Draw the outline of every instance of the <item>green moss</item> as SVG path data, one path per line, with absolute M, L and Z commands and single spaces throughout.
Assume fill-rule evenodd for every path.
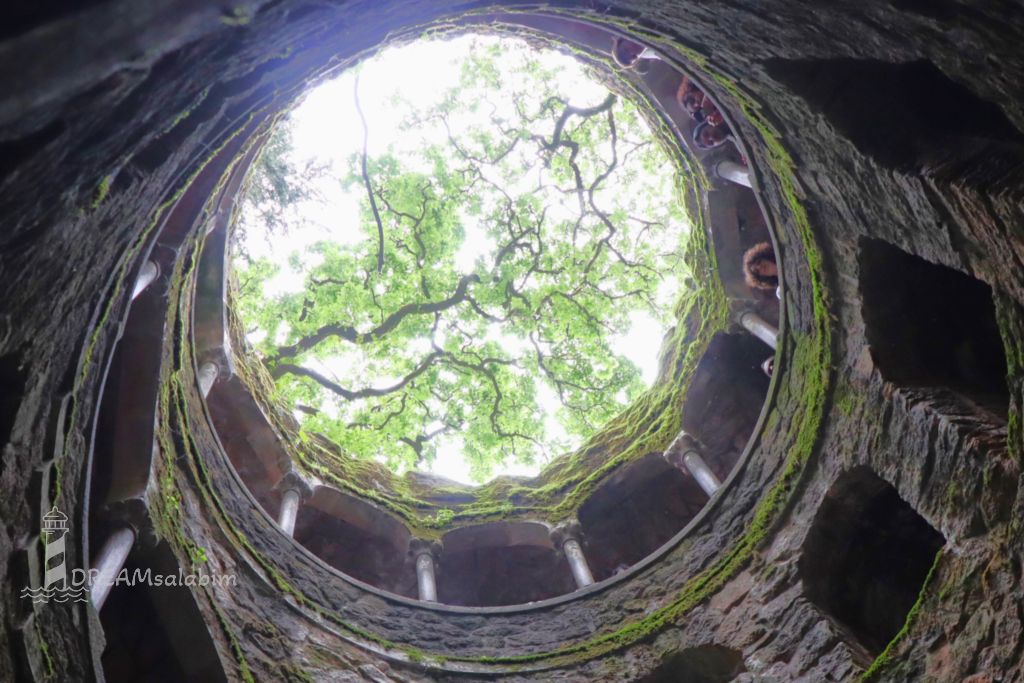
M 252 673 L 240 644 L 224 614 L 217 604 L 213 596 L 208 594 L 209 602 L 228 641 L 238 667 L 238 673 L 242 680 L 248 683 L 255 683 L 255 679 Z
M 35 620 L 34 629 L 39 651 L 42 657 L 45 668 L 45 675 L 48 680 L 54 677 L 56 673 L 55 663 L 51 654 L 48 643 L 42 634 L 39 626 L 39 622 Z
M 959 497 L 959 486 L 954 480 L 950 480 L 945 491 L 945 499 L 948 504 L 955 504 Z
M 175 438 L 176 431 L 168 408 L 171 402 L 171 392 L 173 385 L 171 370 L 165 363 L 161 372 L 160 398 L 158 404 L 158 423 L 156 435 L 160 456 L 154 464 L 157 495 L 150 497 L 151 517 L 159 535 L 176 550 L 179 557 L 188 560 L 194 566 L 206 561 L 206 549 L 197 544 L 189 535 L 182 505 L 182 498 L 177 477 L 178 468 L 175 456 L 180 450 L 180 443 Z M 183 285 L 194 271 L 197 261 L 195 247 L 184 258 L 179 259 L 171 276 L 170 302 L 176 301 L 181 295 Z M 176 319 L 175 310 L 169 307 L 169 319 L 172 324 Z
M 836 388 L 835 406 L 844 417 L 851 417 L 861 409 L 864 400 L 862 394 L 858 392 L 848 384 L 845 383 Z
M 1011 297 L 1003 292 L 996 290 L 994 296 L 996 317 L 1003 342 L 1007 368 L 1007 385 L 1010 395 L 1007 430 L 1007 446 L 1010 453 L 1020 464 L 1024 464 L 1024 386 L 1024 312 L 1019 304 Z
M 498 479 L 468 495 L 466 488 L 422 489 L 408 478 L 397 478 L 378 464 L 347 457 L 323 439 L 303 435 L 284 418 L 286 407 L 273 403 L 272 383 L 259 366 L 240 358 L 238 372 L 280 427 L 300 466 L 340 488 L 374 502 L 406 521 L 415 534 L 429 538 L 438 534 L 438 527 L 520 515 L 555 520 L 570 513 L 613 471 L 645 453 L 663 449 L 679 429 L 681 405 L 693 373 L 710 340 L 728 321 L 727 302 L 715 275 L 714 255 L 698 222 L 688 258 L 700 288 L 681 298 L 677 311 L 680 321 L 662 349 L 663 366 L 670 369 L 650 391 L 574 454 L 555 461 L 534 488 L 509 479 Z M 807 291 L 813 306 L 809 328 L 789 331 L 782 340 L 790 351 L 785 383 L 779 388 L 793 407 L 784 442 L 789 444 L 782 471 L 760 500 L 747 529 L 707 567 L 687 582 L 671 603 L 616 631 L 551 651 L 504 657 L 443 656 L 446 660 L 521 667 L 536 661 L 554 666 L 596 657 L 634 643 L 678 622 L 748 565 L 790 504 L 819 440 L 831 388 L 832 335 L 823 259 L 799 196 L 792 161 L 773 127 L 762 117 L 758 105 L 727 78 L 709 71 L 711 77 L 730 93 L 761 136 L 765 164 L 773 173 L 777 188 L 790 211 L 791 233 L 799 239 L 807 264 Z M 428 655 L 416 649 L 399 647 L 342 620 L 338 615 L 304 598 L 238 531 L 215 493 L 203 461 L 190 441 L 188 395 L 179 374 L 191 361 L 187 343 L 179 349 L 178 369 L 167 380 L 167 390 L 161 395 L 169 416 L 162 429 L 180 439 L 177 445 L 213 522 L 219 525 L 228 540 L 249 555 L 279 589 L 357 637 L 407 655 L 412 662 Z M 697 186 L 706 187 L 707 178 L 699 170 L 688 176 Z M 233 335 L 239 340 L 238 320 L 232 320 Z M 691 204 L 700 219 L 701 203 Z M 704 67 L 703 58 L 693 53 L 692 58 Z M 778 420 L 769 419 L 769 425 L 777 431 Z
M 938 592 L 938 598 L 940 602 L 944 602 L 956 592 L 968 592 L 979 583 L 982 568 L 962 563 L 950 563 L 943 571 L 945 578 Z
M 295 681 L 301 683 L 315 683 L 316 679 L 307 671 L 298 666 L 287 664 L 281 665 L 281 670 L 284 675 L 284 679 L 288 681 Z
M 194 101 L 184 110 L 177 115 L 163 131 L 164 134 L 168 133 L 184 121 L 204 102 L 212 87 L 208 86 L 202 90 Z
M 455 516 L 455 514 L 453 510 L 445 508 L 437 510 L 434 519 L 435 528 L 441 529 L 445 528 L 451 523 Z
M 242 26 L 247 25 L 251 22 L 252 17 L 248 9 L 244 7 L 238 6 L 222 13 L 220 20 L 221 23 L 228 26 Z
M 903 626 L 873 663 L 862 675 L 859 680 L 860 683 L 871 683 L 879 679 L 881 675 L 893 667 L 893 656 L 898 646 L 908 635 L 926 599 L 943 555 L 943 550 L 939 550 L 925 579 L 918 597 L 908 613 Z
M 94 210 L 98 208 L 107 197 L 113 180 L 113 174 L 108 174 L 101 179 L 93 193 L 93 198 L 90 204 L 90 209 Z

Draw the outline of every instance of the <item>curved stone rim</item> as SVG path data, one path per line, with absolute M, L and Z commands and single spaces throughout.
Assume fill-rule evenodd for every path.
M 743 450 L 722 486 L 687 524 L 663 544 L 624 571 L 581 589 L 535 602 L 498 606 L 463 606 L 423 601 L 387 591 L 355 578 L 330 565 L 293 538 L 288 539 L 302 553 L 330 574 L 350 584 L 396 604 L 436 612 L 468 615 L 511 614 L 543 610 L 598 594 L 643 572 L 691 535 L 693 529 L 699 526 L 716 510 L 736 479 L 745 471 L 758 445 L 768 416 L 774 408 L 780 378 L 784 373 L 786 358 L 782 351 L 789 332 L 786 322 L 786 297 L 780 300 L 779 348 L 775 351 L 776 370 L 770 380 L 768 390 L 752 432 Z M 695 65 L 689 64 L 675 51 L 648 40 L 635 37 L 619 29 L 590 20 L 572 19 L 603 30 L 614 31 L 660 50 L 674 68 L 682 73 L 703 73 Z M 218 455 L 225 463 L 254 506 L 271 522 L 276 522 L 255 498 L 232 464 L 214 426 L 205 399 L 202 408 L 210 430 L 219 444 Z M 778 249 L 777 230 L 764 206 L 759 187 L 756 183 L 751 189 L 764 216 L 780 268 L 780 284 L 785 292 L 782 263 L 783 253 Z M 746 141 L 737 134 L 734 142 L 745 158 L 750 158 Z M 728 108 L 720 108 L 728 123 L 735 129 L 735 121 Z M 530 12 L 526 14 L 566 19 L 560 15 L 541 12 Z M 345 495 L 359 495 L 342 491 L 328 484 L 321 485 Z M 549 524 L 543 520 L 532 520 L 528 517 L 518 521 Z M 689 154 L 677 139 L 678 153 Z M 651 104 L 660 115 L 661 107 L 652 100 Z M 198 373 L 198 360 L 193 356 L 194 370 Z M 190 320 L 190 334 L 194 334 L 195 324 Z M 477 524 L 470 524 L 459 528 L 470 528 Z

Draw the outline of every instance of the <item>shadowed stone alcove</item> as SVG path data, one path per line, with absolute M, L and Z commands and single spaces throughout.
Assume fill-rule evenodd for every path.
M 808 598 L 826 613 L 851 631 L 853 635 L 873 656 L 877 655 L 901 628 L 910 609 L 917 599 L 928 573 L 945 541 L 943 536 L 901 499 L 895 489 L 868 469 L 863 467 L 844 473 L 827 492 L 808 534 L 800 560 L 800 572 Z
M 947 267 L 927 262 L 882 241 L 864 239 L 860 244 L 861 288 L 864 296 L 863 311 L 871 353 L 884 378 L 901 386 L 949 389 L 973 400 L 1004 420 L 1008 407 L 1007 373 L 1004 346 L 996 319 L 992 290 L 985 283 Z
M 948 77 L 932 63 L 921 61 L 894 63 L 872 59 L 796 60 L 771 59 L 765 64 L 773 78 L 785 83 L 806 100 L 865 154 L 878 160 L 883 165 L 896 168 L 920 168 L 932 160 L 971 151 L 971 146 L 993 142 L 1012 147 L 1017 154 L 1024 153 L 1024 137 L 997 106 L 976 96 L 966 87 Z
M 736 680 L 737 675 L 745 672 L 741 652 L 719 645 L 707 645 L 683 650 L 672 655 L 652 673 L 638 680 L 637 683 L 727 683 Z

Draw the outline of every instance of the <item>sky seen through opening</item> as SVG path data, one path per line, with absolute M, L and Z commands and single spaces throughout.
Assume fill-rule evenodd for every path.
M 576 60 L 554 51 L 539 51 L 516 39 L 464 36 L 393 47 L 311 90 L 282 123 L 291 137 L 276 148 L 281 166 L 302 176 L 290 202 L 276 205 L 274 192 L 249 193 L 241 208 L 234 263 L 242 292 L 238 302 L 248 341 L 276 372 L 277 386 L 304 427 L 327 435 L 355 456 L 376 458 L 398 472 L 414 469 L 473 485 L 501 474 L 532 476 L 554 457 L 571 449 L 656 380 L 659 350 L 685 273 L 679 256 L 689 227 L 678 200 L 673 167 L 632 104 L 611 94 Z M 380 243 L 365 179 L 375 194 L 384 242 Z M 277 216 L 272 227 L 263 219 L 268 212 Z M 360 173 L 365 143 L 367 174 Z

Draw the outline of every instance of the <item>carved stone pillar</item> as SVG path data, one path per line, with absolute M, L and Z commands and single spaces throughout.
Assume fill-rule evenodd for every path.
M 102 546 L 92 567 L 96 573 L 90 591 L 91 600 L 96 610 L 100 610 L 108 597 L 114 581 L 123 568 L 127 558 L 137 538 L 135 529 L 130 526 L 126 525 L 115 528 Z
M 218 365 L 211 360 L 202 364 L 199 369 L 198 376 L 198 380 L 202 396 L 206 398 L 220 374 L 220 369 Z
M 707 464 L 701 454 L 696 440 L 684 432 L 680 433 L 664 453 L 664 457 L 675 467 L 690 474 L 709 497 L 715 494 L 721 486 L 721 482 Z
M 752 187 L 751 183 L 749 169 L 745 166 L 729 160 L 722 160 L 715 164 L 713 168 L 714 174 L 720 178 L 724 179 L 748 188 Z
M 581 545 L 581 530 L 578 521 L 574 520 L 561 525 L 552 531 L 552 539 L 565 555 L 577 587 L 583 588 L 594 583 L 594 579 Z
M 741 326 L 753 335 L 765 343 L 773 349 L 777 348 L 778 329 L 770 324 L 753 311 L 749 310 L 743 310 L 738 315 L 736 319 Z
M 105 602 L 132 549 L 141 538 L 148 544 L 155 543 L 155 534 L 145 503 L 141 499 L 133 498 L 112 504 L 104 509 L 100 514 L 111 521 L 111 530 L 91 564 L 90 589 L 90 600 L 98 612 Z
M 421 601 L 437 602 L 436 563 L 442 549 L 441 543 L 417 539 L 410 541 L 410 552 L 414 559 L 417 580 L 418 596 Z
M 281 491 L 281 505 L 278 518 L 278 524 L 289 538 L 293 536 L 299 508 L 303 501 L 312 495 L 312 488 L 296 471 L 290 471 L 284 475 L 275 488 Z
M 136 299 L 159 275 L 160 271 L 158 264 L 150 260 L 144 263 L 135 282 L 132 294 L 132 300 Z

